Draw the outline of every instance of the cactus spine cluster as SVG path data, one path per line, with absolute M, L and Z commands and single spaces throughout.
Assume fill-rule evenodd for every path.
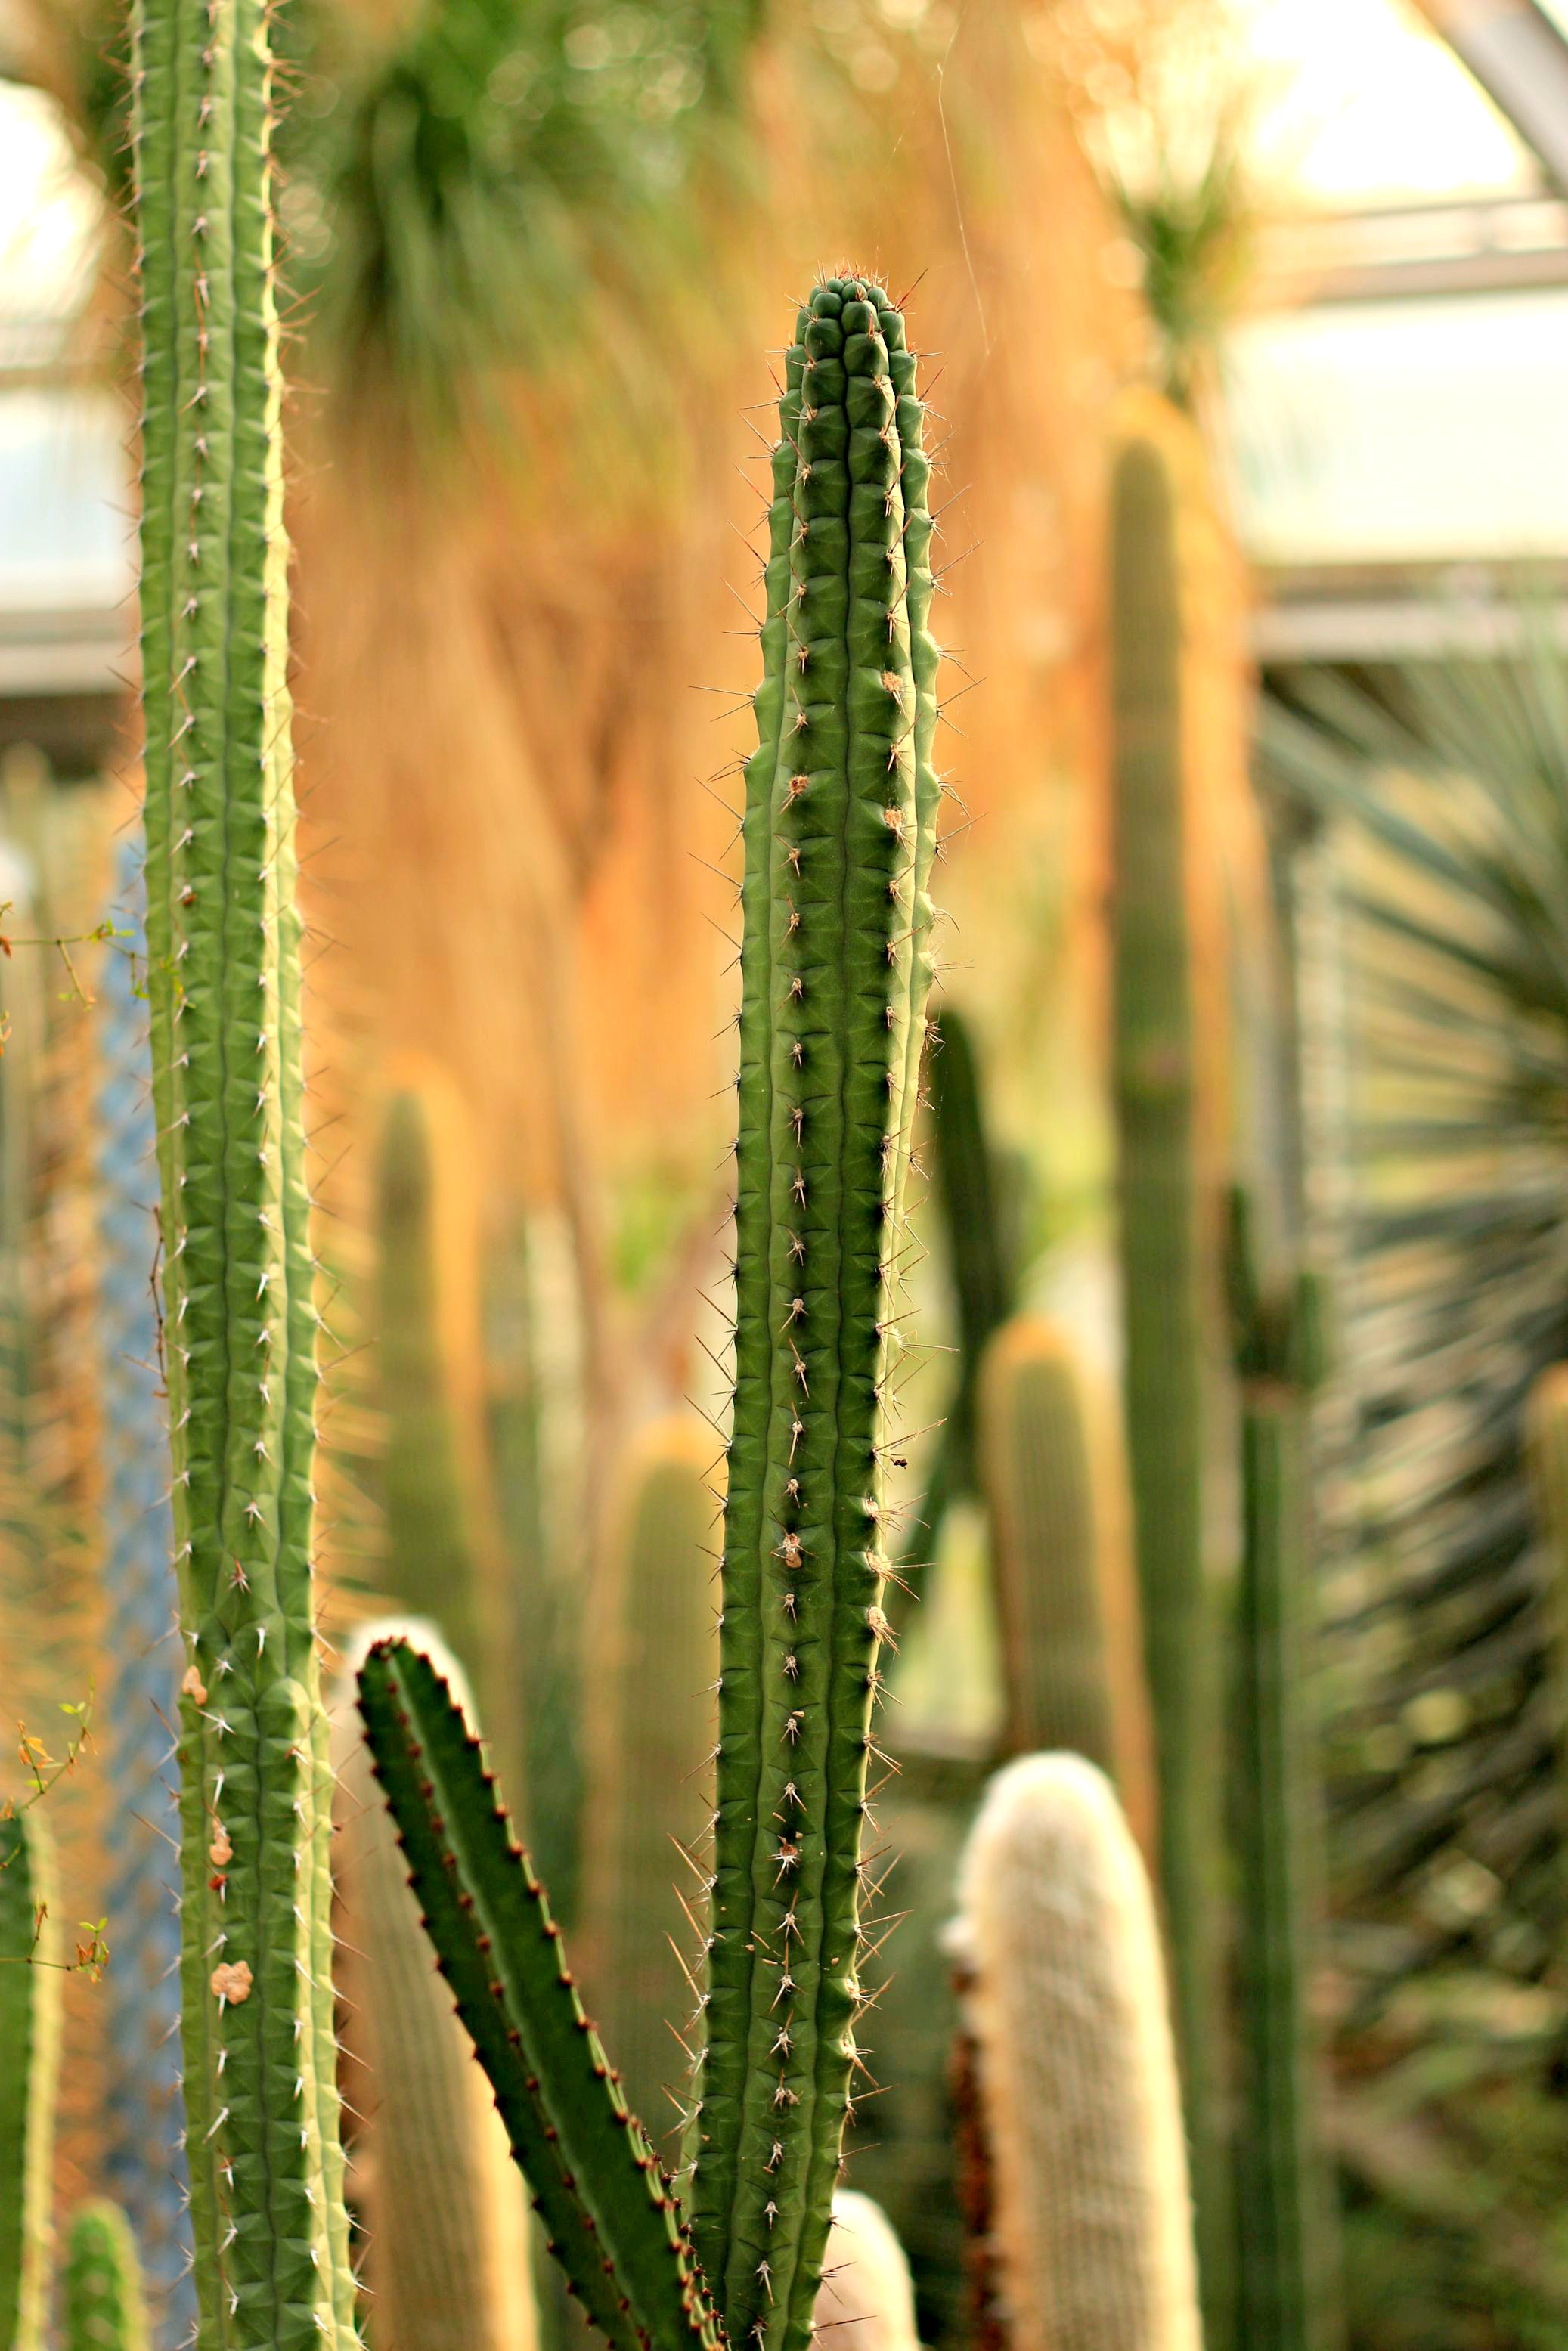
M 0 1819 L 0 2345 L 4 2351 L 43 2351 L 49 2277 L 51 2176 L 60 2030 L 60 1948 L 52 1854 L 37 1804 Z
M 372 1649 L 360 1677 L 367 1735 L 442 1956 L 573 2283 L 612 2343 L 727 2339 L 794 2351 L 810 2342 L 852 2080 L 863 1939 L 862 1840 L 888 1572 L 880 1418 L 896 1318 L 895 1280 L 930 970 L 928 879 L 939 787 L 930 758 L 936 715 L 924 421 L 901 317 L 873 283 L 840 277 L 814 290 L 788 355 L 774 480 L 758 750 L 747 768 L 737 1181 L 736 1384 L 727 1471 L 715 1844 L 688 2221 L 641 2137 L 565 1970 L 537 1881 L 490 1795 L 478 1755 L 427 1663 L 395 1644 Z
M 1003 2337 L 1013 2351 L 1201 2351 L 1182 2122 L 1154 1907 L 1144 1868 L 1107 1781 L 1081 1757 L 1046 1754 L 1012 1762 L 993 1782 L 970 1838 L 960 1878 L 960 1916 L 955 1935 L 987 2150 L 997 2295 Z
M 1117 455 L 1111 516 L 1111 645 L 1113 739 L 1113 1074 L 1117 1139 L 1127 1437 L 1136 1555 L 1159 1790 L 1159 1876 L 1170 1949 L 1176 2037 L 1199 2216 L 1199 2244 L 1209 2351 L 1226 2351 L 1233 2262 L 1228 2180 L 1217 2119 L 1223 2026 L 1218 1949 L 1217 1677 L 1204 1568 L 1205 1302 L 1199 1249 L 1200 1196 L 1180 676 L 1180 627 L 1173 488 L 1166 462 L 1149 441 L 1132 440 Z
M 126 2214 L 113 2203 L 94 2200 L 77 2209 L 69 2227 L 62 2283 L 63 2351 L 147 2351 L 149 2337 L 135 2241 Z
M 1321 1825 L 1312 1730 L 1306 1463 L 1306 1399 L 1321 1375 L 1320 1311 L 1315 1281 L 1304 1275 L 1292 1285 L 1266 1290 L 1258 1280 L 1247 1201 L 1239 1192 L 1231 1199 L 1228 1270 L 1236 1362 L 1241 1398 L 1242 1561 L 1238 1596 L 1238 1723 L 1234 1808 L 1243 1886 L 1239 1949 L 1243 2078 L 1238 2136 L 1239 2294 L 1242 2339 L 1291 2351 L 1332 2351 L 1341 2338 L 1337 2249 L 1330 2179 L 1318 2137 L 1311 1996 Z
M 104 1899 L 112 1961 L 102 1991 L 110 2011 L 110 2063 L 103 2178 L 130 2217 L 173 2339 L 183 2338 L 195 2314 L 188 2274 L 187 2177 L 177 2052 L 179 1930 L 177 1855 L 162 1830 L 167 1727 L 177 1712 L 179 1674 L 172 1530 L 166 1467 L 167 1423 L 158 1373 L 159 1335 L 152 1288 L 158 1245 L 156 1141 L 145 1001 L 138 987 L 146 965 L 140 845 L 130 844 L 121 858 L 115 912 L 116 939 L 98 988 L 101 1027 L 97 1147 L 102 1351 L 100 1401 L 104 1473 L 103 1646 L 111 1667 L 103 1733 L 104 1782 L 115 1809 L 102 1841 L 112 1867 Z
M 680 1973 L 669 1944 L 682 1922 L 676 1893 L 700 1893 L 694 1855 L 707 1826 L 711 1796 L 704 1768 L 712 1750 L 717 1649 L 713 1438 L 703 1424 L 686 1416 L 655 1423 L 639 1435 L 626 1466 L 605 1595 L 612 1629 L 598 1668 L 599 1690 L 591 1748 L 587 1937 L 607 2043 L 613 2049 L 633 2107 L 654 2126 L 670 2110 L 664 2089 L 684 2077 L 680 2044 L 671 2028 L 684 2022 Z
M 201 2351 L 319 2351 L 352 2340 L 353 2308 L 335 2076 L 329 1861 L 330 1781 L 311 1603 L 316 1324 L 306 1189 L 278 338 L 272 220 L 273 101 L 267 0 L 137 0 L 132 17 L 133 153 L 142 353 L 141 590 L 150 1007 L 161 1181 L 165 1346 L 173 1467 L 173 1520 L 185 1656 L 180 1719 L 183 1909 L 182 2027 Z
M 1010 1754 L 1057 1749 L 1084 1756 L 1110 1776 L 1144 1853 L 1152 1855 L 1156 1808 L 1123 1468 L 1113 1423 L 1091 1393 L 1084 1371 L 1065 1336 L 1043 1317 L 1019 1316 L 999 1330 L 987 1352 L 980 1373 L 978 1433 L 982 1484 L 989 1511 L 1007 1704 L 1004 1744 Z
M 340 1834 L 336 1860 L 340 1929 L 338 1973 L 343 2005 L 347 2103 L 360 2116 L 350 2144 L 350 2185 L 366 2240 L 366 2269 L 378 2351 L 533 2351 L 535 2323 L 528 2272 L 526 2213 L 506 2134 L 435 1969 L 389 1819 L 373 1780 L 352 1705 L 352 1668 L 382 1627 L 359 1635 L 335 1710 Z M 462 1673 L 431 1628 L 403 1619 L 398 1628 L 417 1637 L 461 1697 Z

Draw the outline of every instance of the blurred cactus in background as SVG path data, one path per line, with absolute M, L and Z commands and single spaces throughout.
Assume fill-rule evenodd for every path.
M 1150 440 L 1132 440 L 1115 457 L 1111 513 L 1113 1079 L 1117 1138 L 1127 1436 L 1135 1548 L 1158 1778 L 1160 1884 L 1171 1956 L 1173 2002 L 1195 2189 L 1208 2351 L 1228 2351 L 1233 2250 L 1220 2086 L 1226 2072 L 1219 1869 L 1218 1677 L 1205 1567 L 1205 1391 L 1209 1371 L 1201 1234 L 1207 1206 L 1199 1168 L 1192 955 L 1187 901 L 1189 831 L 1181 724 L 1181 631 L 1174 487 L 1166 461 Z
M 36 1802 L 0 1813 L 0 2344 L 5 2351 L 45 2351 L 52 2247 L 52 2165 L 60 2036 L 63 1942 L 57 1915 L 58 1895 L 49 1835 Z
M 146 2351 L 150 2340 L 135 2241 L 129 2220 L 117 2205 L 99 2200 L 78 2207 L 70 2220 L 61 2286 L 62 2351 Z
M 99 1075 L 95 1137 L 100 1290 L 104 1646 L 109 1669 L 99 1738 L 112 1820 L 105 1824 L 107 1937 L 113 1961 L 104 1988 L 110 2016 L 102 2179 L 130 2218 L 156 2299 L 159 2339 L 172 2345 L 186 2335 L 196 2314 L 189 2275 L 188 2193 L 178 2054 L 178 1851 L 163 1825 L 175 1800 L 164 1779 L 181 1669 L 155 1280 L 159 1250 L 156 1147 L 144 981 L 146 960 L 140 844 L 122 851 L 112 916 L 116 935 L 104 957 L 98 992 Z
M 1110 1777 L 1142 1851 L 1154 1862 L 1157 1807 L 1124 1468 L 1113 1411 L 1099 1397 L 1063 1333 L 1041 1318 L 1018 1317 L 999 1331 L 986 1352 L 979 1378 L 979 1458 L 990 1523 L 1007 1707 L 1003 1745 L 1009 1754 L 1059 1750 L 1082 1755 Z
M 967 1024 L 956 1008 L 946 1003 L 933 1019 L 929 1063 L 930 1120 L 936 1181 L 957 1329 L 957 1374 L 943 1423 L 935 1442 L 927 1483 L 905 1543 L 905 1570 L 918 1591 L 921 1573 L 935 1552 L 949 1502 L 977 1490 L 976 1447 L 977 1391 L 981 1357 L 990 1335 L 1011 1311 L 1018 1286 L 1017 1243 L 998 1157 L 986 1124 L 980 1061 Z
M 537 2332 L 528 2271 L 527 2212 L 504 2128 L 434 1962 L 391 1823 L 373 1779 L 352 1701 L 353 1671 L 373 1638 L 395 1630 L 420 1639 L 459 1695 L 465 1696 L 461 1671 L 432 1629 L 411 1619 L 364 1629 L 357 1637 L 335 1698 L 337 1975 L 341 1998 L 345 2103 L 355 2118 L 350 2143 L 350 2195 L 366 2245 L 364 2278 L 377 2351 L 533 2351 Z
M 588 1690 L 590 1782 L 587 1813 L 585 1962 L 588 1981 L 633 2106 L 656 2134 L 682 2110 L 664 2085 L 683 2085 L 689 2067 L 675 2032 L 685 2032 L 694 2004 L 671 1947 L 682 1931 L 681 1897 L 694 1908 L 702 1898 L 706 1873 L 696 1859 L 712 1819 L 712 1761 L 718 1662 L 718 1536 L 723 1518 L 711 1480 L 716 1466 L 716 1441 L 700 1421 L 681 1417 L 653 1425 L 634 1438 L 624 1464 L 602 1594 L 611 1617 L 595 1646 L 594 1678 Z
M 870 2197 L 841 2188 L 833 2198 L 832 2220 L 815 2311 L 818 2338 L 831 2331 L 837 2351 L 920 2351 L 913 2285 L 906 2256 L 885 2214 Z
M 1243 2342 L 1265 2342 L 1283 2351 L 1330 2351 L 1343 2339 L 1338 2253 L 1330 2176 L 1319 2135 L 1318 2046 L 1312 2003 L 1318 1948 L 1322 1819 L 1315 1715 L 1318 1685 L 1309 1482 L 1307 1401 L 1322 1377 L 1322 1299 L 1311 1275 L 1271 1287 L 1260 1272 L 1249 1204 L 1241 1191 L 1231 1195 L 1228 1274 L 1241 1417 L 1242 1556 L 1237 1599 L 1238 1741 L 1232 1792 L 1239 1887 L 1239 1961 L 1242 2079 L 1237 2137 L 1239 2317 Z
M 462 1097 L 436 1071 L 394 1092 L 385 1117 L 377 1171 L 377 1386 L 383 1425 L 382 1499 L 386 1537 L 385 1594 L 395 1609 L 433 1620 L 458 1657 L 493 1720 L 509 1723 L 514 1677 L 484 1419 L 479 1231 L 472 1136 L 466 1132 Z
M 1011 2351 L 1201 2351 L 1186 2160 L 1157 1928 L 1146 1875 L 1107 1781 L 1079 1756 L 1034 1755 L 1009 1764 L 992 1783 L 965 1853 L 953 1946 L 974 2062 L 991 2234 L 983 2251 L 977 2339 L 1005 2342 Z

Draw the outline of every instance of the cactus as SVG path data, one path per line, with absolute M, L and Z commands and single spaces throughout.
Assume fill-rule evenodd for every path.
M 116 2204 L 94 2200 L 78 2208 L 70 2222 L 63 2282 L 63 2351 L 147 2351 L 149 2337 L 135 2240 L 128 2218 Z
M 145 1004 L 138 991 L 144 958 L 141 858 L 133 844 L 121 856 L 115 914 L 117 944 L 106 958 L 98 993 L 101 1027 L 96 1151 L 102 1334 L 100 1403 L 104 1459 L 103 1646 L 111 1671 L 100 1742 L 112 1814 L 103 1839 L 111 1867 L 104 1899 L 111 1964 L 103 1991 L 110 2013 L 110 2073 L 104 2124 L 103 2179 L 129 2215 L 174 2341 L 184 2337 L 196 2314 L 188 2273 L 187 2178 L 177 2059 L 178 1874 L 175 1852 L 161 1828 L 167 1728 L 176 1714 L 179 1675 L 172 1520 L 164 1467 L 168 1428 L 158 1368 L 159 1336 L 152 1285 L 157 1252 L 155 1134 Z
M 1171 1959 L 1174 2011 L 1199 2221 L 1199 2247 L 1209 2351 L 1225 2351 L 1229 2340 L 1234 2239 L 1218 2118 L 1224 2027 L 1219 1916 L 1218 1684 L 1203 1561 L 1205 1327 L 1193 1028 L 1194 984 L 1186 899 L 1187 824 L 1182 762 L 1179 616 L 1172 486 L 1166 462 L 1152 443 L 1134 439 L 1121 450 L 1114 469 L 1111 533 L 1113 1086 L 1118 1153 L 1127 1436 L 1137 1568 L 1158 1780 L 1160 1881 Z
M 1059 1749 L 1085 1756 L 1111 1777 L 1142 1851 L 1153 1862 L 1155 1802 L 1135 1583 L 1129 1550 L 1125 1480 L 1115 1426 L 1062 1333 L 1044 1319 L 1022 1316 L 1002 1327 L 986 1353 L 979 1381 L 979 1456 L 991 1526 L 1007 1702 L 1004 1744 L 1009 1754 Z
M 1015 1761 L 994 1779 L 968 1844 L 960 1876 L 957 1955 L 987 2155 L 999 2320 L 1011 2351 L 1201 2351 L 1186 2155 L 1157 1929 L 1146 1876 L 1108 1782 L 1082 1757 L 1045 1754 Z
M 736 1384 L 727 1473 L 715 1851 L 701 2053 L 691 2132 L 690 2237 L 558 1962 L 543 1898 L 435 1676 L 405 1646 L 373 1649 L 360 1677 L 367 1734 L 446 1967 L 532 2181 L 577 2289 L 611 2340 L 714 2338 L 799 2351 L 809 2342 L 857 2053 L 863 1818 L 886 1586 L 880 1426 L 929 976 L 929 875 L 938 787 L 929 757 L 936 717 L 923 422 L 901 318 L 878 288 L 843 277 L 815 288 L 788 357 L 774 480 L 758 750 L 747 766 L 737 1168 Z M 601 2261 L 583 2257 L 585 2217 Z
M 136 0 L 132 26 L 134 219 L 141 327 L 141 608 L 151 1030 L 158 1129 L 175 1548 L 185 1655 L 180 1719 L 183 1910 L 182 2016 L 201 2351 L 327 2351 L 353 2338 L 330 1977 L 329 1773 L 313 1615 L 312 1541 L 316 1323 L 306 1181 L 278 344 L 272 218 L 273 92 L 266 0 Z
M 919 2351 L 914 2291 L 907 2260 L 887 2217 L 870 2197 L 842 2189 L 833 2198 L 831 2226 L 816 2306 L 818 2335 L 831 2329 L 837 2351 Z
M 395 1092 L 388 1107 L 378 1166 L 379 1374 L 386 1447 L 383 1485 L 388 1550 L 385 1588 L 397 1609 L 433 1616 L 495 1715 L 509 1682 L 479 1395 L 464 1394 L 479 1359 L 476 1207 L 463 1187 L 473 1158 L 471 1139 L 462 1134 L 463 1104 L 455 1089 L 433 1074 Z
M 51 2245 L 52 2158 L 60 2032 L 60 1957 L 52 1850 L 37 1803 L 0 1817 L 0 2351 L 43 2351 Z
M 344 2016 L 345 2096 L 361 2116 L 350 2146 L 350 2182 L 367 2242 L 366 2268 L 378 2351 L 533 2351 L 535 2326 L 528 2266 L 527 2216 L 506 2136 L 435 1970 L 383 1805 L 374 1785 L 352 1704 L 353 1669 L 383 1626 L 358 1634 L 333 1711 L 339 1830 L 336 1869 L 340 1926 L 339 1976 Z M 431 1629 L 401 1619 L 398 1629 L 415 1634 L 461 1692 L 461 1672 Z
M 1241 1882 L 1239 1972 L 1243 2077 L 1238 2137 L 1239 2311 L 1242 2339 L 1291 2351 L 1329 2351 L 1342 2338 L 1336 2234 L 1329 2179 L 1316 2129 L 1314 2080 L 1317 2059 L 1310 1998 L 1321 1818 L 1311 1719 L 1312 1669 L 1307 1543 L 1306 1398 L 1320 1378 L 1321 1320 L 1315 1281 L 1304 1275 L 1292 1287 L 1267 1291 L 1258 1280 L 1248 1204 L 1239 1192 L 1231 1196 L 1228 1277 L 1242 1420 L 1242 1565 L 1238 1595 L 1239 1753 L 1232 1785 Z
M 681 2019 L 680 1975 L 668 1944 L 681 1920 L 674 1888 L 700 1890 L 695 1865 L 685 1861 L 706 1831 L 711 1796 L 703 1770 L 712 1750 L 717 1629 L 712 1437 L 699 1421 L 678 1418 L 652 1425 L 636 1441 L 624 1475 L 605 1594 L 613 1629 L 591 1687 L 590 1816 L 594 1831 L 585 1855 L 589 1947 L 608 2043 L 613 2048 L 634 2110 L 656 2125 L 667 2107 L 663 2087 L 684 2071 L 671 2025 Z
M 1011 1311 L 1017 1283 L 998 1167 L 984 1122 L 978 1064 L 967 1025 L 955 1007 L 946 1004 L 933 1019 L 930 1087 L 937 1196 L 942 1209 L 957 1322 L 958 1364 L 956 1384 L 935 1450 L 925 1491 L 910 1530 L 902 1573 L 914 1583 L 934 1551 L 950 1501 L 977 1489 L 976 1419 L 980 1362 L 988 1338 Z

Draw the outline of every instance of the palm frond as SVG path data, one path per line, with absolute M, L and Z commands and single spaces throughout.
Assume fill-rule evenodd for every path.
M 1345 1515 L 1354 1547 L 1327 1593 L 1338 1902 L 1365 1950 L 1412 1908 L 1436 1943 L 1478 1949 L 1490 1964 L 1531 1971 L 1562 1913 L 1555 1756 L 1561 1733 L 1548 1671 L 1551 1612 L 1544 1601 L 1521 1458 L 1522 1401 L 1539 1370 L 1568 1353 L 1568 660 L 1540 612 L 1522 609 L 1512 650 L 1362 674 L 1313 673 L 1265 698 L 1258 750 L 1264 784 L 1332 828 L 1338 880 L 1352 1168 L 1342 1239 L 1343 1369 L 1355 1433 Z M 1380 1946 L 1402 1968 L 1400 1938 Z

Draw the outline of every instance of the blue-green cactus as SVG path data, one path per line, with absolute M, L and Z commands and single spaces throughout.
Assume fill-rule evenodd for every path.
M 144 985 L 143 890 L 139 849 L 122 852 L 112 918 L 116 935 L 99 983 L 99 1071 L 96 1144 L 102 1358 L 99 1381 L 103 1467 L 103 1647 L 109 1668 L 99 1736 L 110 1813 L 102 1840 L 111 1867 L 104 1898 L 111 1962 L 103 1989 L 109 2014 L 109 2072 L 102 2177 L 132 2224 L 168 2341 L 183 2340 L 196 2314 L 189 2271 L 188 2181 L 177 2047 L 179 1933 L 177 1853 L 161 1825 L 172 1799 L 163 1772 L 180 1677 L 172 1532 L 153 1280 L 158 1253 L 156 1144 Z

